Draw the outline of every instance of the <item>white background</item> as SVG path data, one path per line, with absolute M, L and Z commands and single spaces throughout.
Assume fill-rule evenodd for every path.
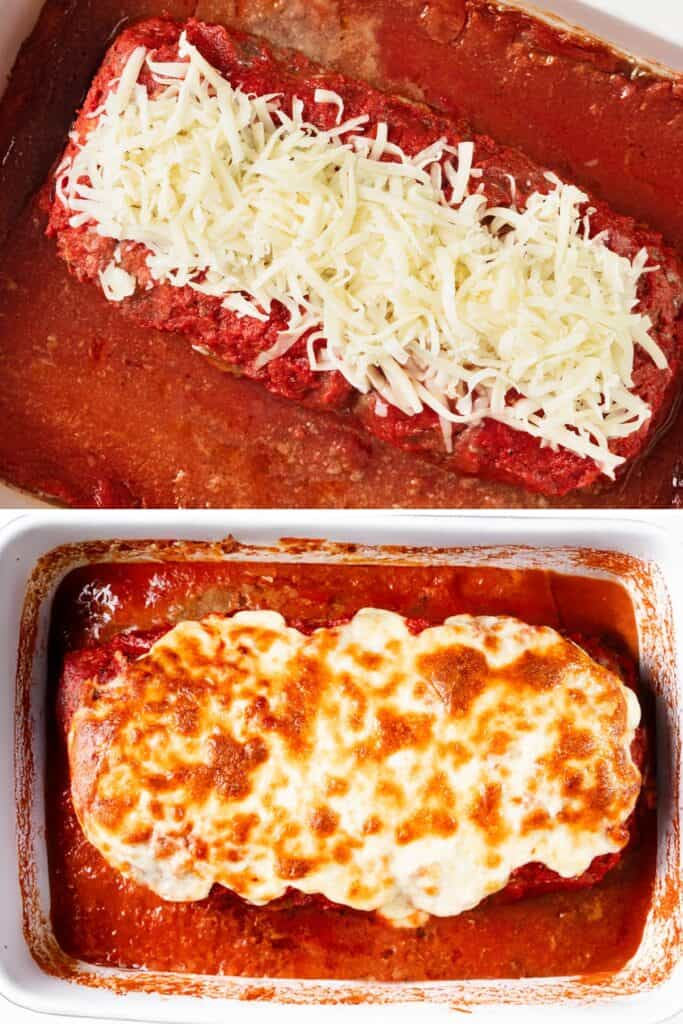
M 608 37 L 616 44 L 645 56 L 663 61 L 683 72 L 683 0 L 536 0 L 536 6 L 554 11 L 571 21 L 582 24 L 596 32 Z M 44 1017 L 14 1006 L 0 999 L 0 1024 L 38 1024 Z M 16 509 L 8 506 L 27 506 L 33 503 L 19 495 L 6 500 L 4 495 L 0 512 L 0 528 L 17 515 Z M 11 8 L 36 5 L 20 0 L 0 0 L 0 16 L 12 14 Z M 391 1018 L 391 1010 L 377 1008 L 377 1020 Z M 681 513 L 650 513 L 648 517 L 654 520 Z M 230 1017 L 237 1024 L 238 1016 L 231 1006 Z M 648 33 L 646 52 L 642 32 Z M 675 1017 L 679 1024 L 683 1021 L 683 1013 Z M 69 1018 L 60 1019 L 68 1024 Z M 354 1013 L 350 1010 L 347 1019 Z M 552 1018 L 552 1011 L 547 1015 Z

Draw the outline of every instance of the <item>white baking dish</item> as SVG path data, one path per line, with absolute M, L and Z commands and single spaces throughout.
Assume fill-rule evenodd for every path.
M 675 0 L 650 0 L 645 4 L 640 0 L 536 0 L 536 4 L 523 0 L 500 0 L 500 2 L 529 9 L 536 13 L 547 14 L 583 28 L 609 42 L 615 47 L 674 69 L 683 71 L 683 5 Z M 0 98 L 20 45 L 31 31 L 45 0 L 0 0 Z M 44 503 L 0 482 L 0 508 L 29 507 L 47 507 Z M 163 10 L 163 1 L 159 0 L 159 11 Z
M 4 685 L 0 693 L 0 778 L 6 810 L 0 821 L 0 989 L 11 1000 L 40 1011 L 133 1019 L 217 1021 L 234 1012 L 245 1020 L 349 1017 L 362 1021 L 383 1016 L 436 1018 L 458 1007 L 477 1018 L 517 1021 L 545 1018 L 550 1010 L 565 1020 L 618 1021 L 626 1012 L 632 1021 L 649 1024 L 665 1019 L 683 1006 L 683 964 L 681 960 L 681 858 L 678 829 L 681 818 L 681 665 L 683 661 L 683 550 L 675 517 L 667 516 L 665 529 L 654 525 L 654 516 L 635 522 L 579 514 L 569 518 L 546 513 L 534 516 L 329 513 L 313 515 L 265 512 L 223 513 L 86 513 L 50 511 L 19 517 L 0 534 L 0 656 Z M 538 567 L 619 578 L 630 590 L 639 627 L 642 669 L 651 678 L 658 702 L 658 777 L 660 781 L 658 875 L 655 896 L 641 946 L 629 964 L 609 980 L 567 979 L 384 985 L 359 983 L 250 980 L 116 971 L 78 965 L 75 983 L 45 973 L 32 957 L 53 959 L 56 945 L 50 929 L 43 806 L 46 635 L 51 594 L 60 578 L 83 558 L 83 548 L 70 549 L 29 585 L 36 561 L 58 546 L 116 539 L 143 542 L 118 549 L 117 558 L 150 557 L 149 539 L 216 541 L 230 534 L 244 544 L 273 546 L 282 537 L 319 538 L 362 545 L 399 545 L 432 549 L 400 556 L 424 561 Z M 13 693 L 22 605 L 27 593 L 36 618 L 25 617 L 20 656 L 29 701 L 16 700 Z M 275 558 L 394 558 L 397 554 L 376 549 L 343 555 L 333 549 L 303 556 L 283 546 Z M 14 814 L 13 779 L 17 793 L 29 798 L 30 809 Z M 650 979 L 665 960 L 671 968 L 656 986 Z M 27 895 L 23 907 L 18 875 L 20 863 Z M 113 557 L 106 546 L 98 549 L 98 559 Z M 619 553 L 596 560 L 595 550 Z M 212 557 L 231 556 L 215 548 Z M 192 557 L 186 546 L 181 557 Z

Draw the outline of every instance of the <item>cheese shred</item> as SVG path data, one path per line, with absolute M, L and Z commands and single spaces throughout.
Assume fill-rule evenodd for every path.
M 492 207 L 471 182 L 479 177 L 472 141 L 453 146 L 441 138 L 419 154 L 409 155 L 391 141 L 385 123 L 368 130 L 368 116 L 343 119 L 344 105 L 338 94 L 317 89 L 314 102 L 336 104 L 335 127 L 322 131 L 304 118 L 304 103 L 296 98 L 287 112 L 277 95 L 249 96 L 234 87 L 182 35 L 176 62 L 155 62 L 144 47 L 135 48 L 102 105 L 57 173 L 56 194 L 71 215 L 71 227 L 87 226 L 104 237 L 145 246 L 150 279 L 216 297 L 239 316 L 267 319 L 273 302 L 282 303 L 289 316 L 288 328 L 258 361 L 263 366 L 305 338 L 313 370 L 338 371 L 361 393 L 372 393 L 409 416 L 431 408 L 440 418 L 446 449 L 451 447 L 453 427 L 477 424 L 488 417 L 593 461 L 611 478 L 622 460 L 609 444 L 640 429 L 652 414 L 646 402 L 632 390 L 634 359 L 639 346 L 660 370 L 668 363 L 653 337 L 651 319 L 638 311 L 638 282 L 648 268 L 647 249 L 630 260 L 610 250 L 604 234 L 591 237 L 587 195 L 549 174 L 547 191 L 532 193 L 523 208 Z M 120 301 L 133 293 L 137 283 L 124 264 L 105 267 L 99 276 L 107 299 Z M 138 80 L 144 71 L 154 82 L 151 91 Z

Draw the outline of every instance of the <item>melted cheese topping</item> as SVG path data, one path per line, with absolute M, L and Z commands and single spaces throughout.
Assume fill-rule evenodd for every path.
M 644 248 L 632 262 L 609 249 L 603 235 L 590 238 L 586 194 L 551 175 L 547 193 L 532 193 L 524 209 L 488 207 L 484 196 L 470 188 L 477 175 L 472 141 L 450 147 L 443 138 L 413 157 L 389 140 L 386 123 L 376 124 L 374 137 L 362 134 L 367 116 L 341 122 L 344 102 L 335 92 L 316 90 L 315 102 L 337 106 L 337 126 L 324 132 L 303 118 L 303 103 L 295 98 L 291 114 L 282 110 L 276 96 L 247 96 L 227 82 L 182 35 L 176 62 L 156 62 L 142 46 L 132 53 L 120 77 L 57 172 L 57 195 L 72 215 L 71 226 L 92 225 L 100 235 L 148 248 L 146 279 L 113 263 L 101 272 L 105 297 L 118 302 L 153 280 L 219 297 L 236 314 L 266 320 L 275 299 L 289 311 L 289 327 L 259 360 L 262 366 L 305 337 L 313 370 L 338 370 L 360 392 L 374 391 L 409 416 L 429 407 L 439 415 L 446 445 L 450 450 L 453 425 L 475 424 L 488 417 L 595 461 L 607 476 L 624 460 L 609 449 L 610 442 L 638 430 L 650 416 L 649 406 L 631 390 L 635 348 L 639 345 L 661 370 L 668 362 L 651 335 L 651 319 L 636 311 L 638 282 L 649 257 Z M 152 93 L 137 80 L 144 68 L 152 74 Z
M 642 782 L 629 753 L 639 715 L 638 699 L 617 678 L 551 629 L 528 626 L 514 619 L 458 616 L 414 636 L 401 615 L 367 608 L 346 624 L 304 636 L 272 611 L 256 611 L 179 623 L 134 664 L 123 663 L 116 678 L 102 686 L 93 681 L 69 728 L 73 802 L 86 837 L 116 869 L 170 901 L 200 900 L 217 882 L 257 905 L 277 899 L 291 887 L 361 910 L 376 911 L 395 924 L 417 925 L 427 915 L 455 915 L 505 886 L 515 868 L 537 860 L 565 877 L 581 875 L 596 856 L 619 850 L 628 839 L 627 823 Z

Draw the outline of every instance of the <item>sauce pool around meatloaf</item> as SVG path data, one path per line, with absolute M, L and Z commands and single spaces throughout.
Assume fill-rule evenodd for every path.
M 288 322 L 285 309 L 274 307 L 267 323 L 227 310 L 218 298 L 157 282 L 120 302 L 121 311 L 143 325 L 190 335 L 195 346 L 233 369 L 259 381 L 276 394 L 354 419 L 361 427 L 389 443 L 425 456 L 454 471 L 515 483 L 545 495 L 562 495 L 595 482 L 602 474 L 596 463 L 564 449 L 545 446 L 531 435 L 490 419 L 455 432 L 452 453 L 445 453 L 438 418 L 430 409 L 411 417 L 369 395 L 359 395 L 339 372 L 311 370 L 304 338 L 285 354 L 262 366 L 258 357 L 271 348 Z M 532 192 L 548 191 L 546 174 L 520 152 L 499 145 L 487 137 L 471 135 L 466 124 L 444 118 L 422 106 L 377 92 L 368 86 L 325 71 L 298 54 L 275 52 L 254 38 L 192 20 L 184 25 L 155 19 L 126 29 L 113 44 L 92 86 L 75 127 L 77 132 L 91 126 L 106 94 L 136 47 L 145 46 L 157 60 L 173 60 L 181 32 L 224 77 L 248 94 L 280 93 L 285 107 L 297 96 L 304 104 L 307 118 L 323 130 L 334 124 L 335 106 L 314 104 L 315 89 L 331 90 L 343 98 L 345 117 L 368 114 L 371 124 L 386 122 L 392 139 L 411 155 L 444 136 L 453 144 L 473 139 L 483 192 L 489 204 L 521 205 Z M 639 309 L 653 320 L 652 335 L 668 360 L 667 368 L 657 368 L 642 350 L 636 347 L 632 391 L 648 404 L 652 415 L 639 430 L 613 442 L 611 449 L 625 460 L 618 473 L 644 452 L 675 399 L 681 363 L 681 265 L 674 252 L 663 244 L 661 236 L 591 198 L 591 233 L 605 232 L 609 248 L 632 260 L 643 247 L 658 270 L 642 275 L 638 286 Z M 48 233 L 56 238 L 60 254 L 80 280 L 96 281 L 113 256 L 116 243 L 93 232 L 90 225 L 69 226 L 69 213 L 57 198 L 52 198 Z M 142 274 L 147 251 L 141 246 L 129 246 L 122 257 L 125 268 Z
M 151 968 L 197 970 L 188 941 L 202 959 L 202 972 L 318 976 L 414 978 L 411 971 L 427 978 L 460 976 L 457 958 L 431 972 L 416 951 L 447 942 L 450 929 L 455 937 L 477 920 L 485 932 L 505 934 L 505 927 L 520 927 L 505 916 L 528 905 L 530 917 L 546 912 L 571 914 L 571 903 L 560 902 L 602 883 L 612 872 L 627 871 L 647 835 L 652 795 L 646 732 L 639 727 L 631 750 L 634 762 L 644 774 L 645 783 L 638 803 L 628 823 L 631 838 L 627 847 L 619 853 L 597 857 L 582 876 L 564 879 L 540 864 L 529 864 L 515 871 L 506 887 L 475 910 L 451 919 L 433 919 L 425 928 L 394 930 L 375 916 L 335 905 L 320 896 L 308 896 L 292 891 L 266 907 L 253 907 L 216 885 L 207 899 L 187 904 L 165 903 L 141 886 L 123 878 L 86 842 L 74 813 L 70 797 L 65 738 L 73 715 L 92 686 L 102 690 L 121 668 L 121 661 L 134 661 L 168 630 L 163 628 L 119 634 L 105 644 L 71 652 L 65 660 L 57 697 L 57 744 L 54 784 L 62 796 L 50 812 L 59 829 L 51 836 L 53 864 L 67 854 L 69 860 L 59 870 L 62 879 L 71 878 L 68 904 L 74 899 L 85 901 L 74 920 L 63 918 L 63 894 L 56 894 L 53 906 L 58 937 L 69 952 L 102 963 L 129 966 L 130 949 L 135 949 L 135 963 Z M 600 639 L 575 635 L 572 639 L 630 686 L 637 685 L 634 664 Z M 415 634 L 430 625 L 426 620 L 412 619 L 408 626 Z M 100 928 L 91 916 L 93 898 L 104 915 Z M 367 949 L 365 966 L 360 969 L 354 958 L 359 948 Z M 408 951 L 411 965 L 400 965 L 401 951 Z M 295 959 L 292 944 L 300 939 L 301 946 Z M 238 943 L 229 937 L 234 928 L 241 937 Z M 306 633 L 312 628 L 305 622 L 296 623 Z M 169 926 L 181 930 L 170 940 Z M 105 935 L 111 914 L 111 934 Z M 512 942 L 513 949 L 519 942 L 519 934 Z
M 516 900 L 512 890 L 454 918 L 433 918 L 421 929 L 394 928 L 371 915 L 309 900 L 286 900 L 278 907 L 250 907 L 227 890 L 216 887 L 207 899 L 194 903 L 169 903 L 121 876 L 86 839 L 73 809 L 64 729 L 78 701 L 84 678 L 110 672 L 111 652 L 118 646 L 127 660 L 136 658 L 179 620 L 258 607 L 275 608 L 302 631 L 351 617 L 362 606 L 388 607 L 420 623 L 435 624 L 454 614 L 513 615 L 532 623 L 550 625 L 577 640 L 592 657 L 620 675 L 627 685 L 636 685 L 637 636 L 630 599 L 623 588 L 608 580 L 482 567 L 239 562 L 100 563 L 83 566 L 66 576 L 54 600 L 51 629 L 46 810 L 52 921 L 57 942 L 65 952 L 87 962 L 117 966 L 255 977 L 366 979 L 396 981 L 557 976 L 618 970 L 638 947 L 651 899 L 656 853 L 656 815 L 653 784 L 648 772 L 632 825 L 632 840 L 599 882 L 577 888 L 562 888 Z M 647 735 L 654 737 L 645 691 L 637 687 Z

